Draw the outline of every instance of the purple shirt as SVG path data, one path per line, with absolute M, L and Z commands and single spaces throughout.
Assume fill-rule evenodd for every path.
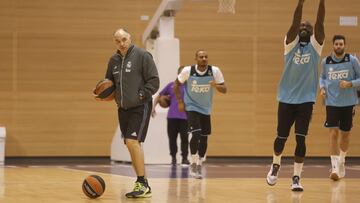
M 184 112 L 179 112 L 178 107 L 178 103 L 175 94 L 173 90 L 174 82 L 171 82 L 163 88 L 159 94 L 160 95 L 170 95 L 171 101 L 170 99 L 170 104 L 168 112 L 167 117 L 168 118 L 187 119 L 186 113 Z M 185 86 L 183 85 L 181 85 L 179 89 L 180 89 L 181 97 L 184 98 L 184 94 Z

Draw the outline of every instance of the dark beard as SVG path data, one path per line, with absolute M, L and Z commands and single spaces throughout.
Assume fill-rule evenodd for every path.
M 304 30 L 302 30 L 302 32 L 301 30 L 299 34 L 300 42 L 309 42 L 310 40 L 310 33 L 308 31 Z
M 336 55 L 343 55 L 344 51 L 344 49 L 339 49 L 341 50 L 335 50 Z
M 310 36 L 300 36 L 300 42 L 310 42 Z

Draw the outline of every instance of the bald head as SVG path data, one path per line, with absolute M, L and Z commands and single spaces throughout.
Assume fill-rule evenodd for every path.
M 313 33 L 313 28 L 312 24 L 308 21 L 302 21 L 300 25 L 299 32 L 300 41 L 304 42 L 308 42 L 310 41 L 310 37 Z
M 114 33 L 114 37 L 118 37 L 125 36 L 131 37 L 130 33 L 125 29 L 124 28 L 121 28 L 117 29 Z
M 120 28 L 114 32 L 114 40 L 117 48 L 123 57 L 124 56 L 125 56 L 131 44 L 131 37 L 130 33 L 126 30 L 122 28 Z

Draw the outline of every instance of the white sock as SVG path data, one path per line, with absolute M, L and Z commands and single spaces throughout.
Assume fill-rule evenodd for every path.
M 191 163 L 197 163 L 198 158 L 197 154 L 192 154 L 191 157 Z
M 344 163 L 345 163 L 345 159 L 346 155 L 347 152 L 342 152 L 344 151 L 340 150 L 339 160 Z
M 282 155 L 281 154 L 277 156 L 278 155 L 273 154 L 273 164 L 277 164 L 280 165 L 281 163 L 281 157 Z
M 331 160 L 332 169 L 336 168 L 337 166 L 339 156 L 335 155 L 332 155 L 330 156 Z
M 303 163 L 298 163 L 294 162 L 294 176 L 297 176 L 301 177 L 302 167 L 303 169 Z

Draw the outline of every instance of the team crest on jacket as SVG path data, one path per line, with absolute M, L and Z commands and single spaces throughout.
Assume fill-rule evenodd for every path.
M 131 69 L 132 65 L 131 61 L 128 61 L 126 65 L 125 73 L 126 72 L 131 72 Z
M 131 68 L 132 64 L 131 61 L 128 61 L 127 66 L 126 64 L 126 68 Z

